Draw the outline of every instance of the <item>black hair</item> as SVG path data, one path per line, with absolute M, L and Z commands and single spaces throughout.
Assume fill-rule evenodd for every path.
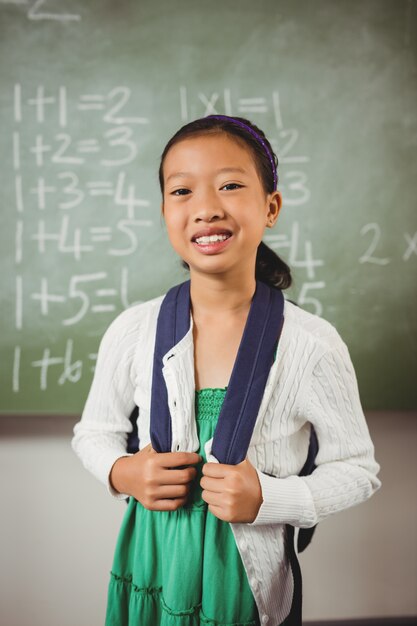
M 268 154 L 260 142 L 245 128 L 233 122 L 234 119 L 243 123 L 251 128 L 260 135 L 270 151 L 275 164 L 278 169 L 278 159 L 263 131 L 247 119 L 239 117 L 227 119 L 221 119 L 205 117 L 193 121 L 181 127 L 167 143 L 161 156 L 159 171 L 159 182 L 163 197 L 164 191 L 164 184 L 163 167 L 166 156 L 171 148 L 176 144 L 185 139 L 201 135 L 225 133 L 231 136 L 239 142 L 243 141 L 245 145 L 251 152 L 255 162 L 255 166 L 266 194 L 274 192 L 274 174 Z M 291 271 L 288 265 L 270 248 L 264 242 L 260 242 L 257 251 L 255 270 L 255 278 L 273 287 L 280 289 L 288 289 L 292 283 Z M 182 267 L 189 269 L 189 265 L 182 259 Z

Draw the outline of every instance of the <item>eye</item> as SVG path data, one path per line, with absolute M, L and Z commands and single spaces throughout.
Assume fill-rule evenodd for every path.
M 175 190 L 169 195 L 187 195 L 191 191 L 185 188 L 181 188 L 179 189 Z
M 236 183 L 229 183 L 225 185 L 220 189 L 223 189 L 227 187 L 238 188 L 244 187 L 242 186 L 244 185 L 240 185 Z

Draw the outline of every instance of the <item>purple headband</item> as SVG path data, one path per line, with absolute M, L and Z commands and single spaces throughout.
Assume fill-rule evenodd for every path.
M 249 126 L 241 121 L 229 116 L 223 115 L 209 115 L 208 118 L 211 118 L 230 121 L 244 128 L 254 136 L 257 140 L 263 147 L 270 161 L 273 174 L 274 183 L 273 190 L 275 191 L 277 188 L 277 173 L 275 163 L 271 153 L 268 147 L 262 137 L 254 130 Z

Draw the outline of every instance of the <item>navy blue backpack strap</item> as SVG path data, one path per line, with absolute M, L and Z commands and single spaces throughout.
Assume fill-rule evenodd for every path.
M 316 467 L 315 461 L 318 451 L 318 441 L 316 433 L 313 426 L 311 425 L 310 439 L 307 459 L 298 476 L 304 476 L 312 474 L 312 473 Z M 300 528 L 297 541 L 297 549 L 298 553 L 302 553 L 310 543 L 315 530 L 316 526 L 309 528 Z
M 266 384 L 274 359 L 275 350 L 279 340 L 284 321 L 284 299 L 282 291 L 270 287 L 258 280 L 256 288 L 226 393 L 218 419 L 213 438 L 212 453 L 220 463 L 237 464 L 245 459 L 263 396 Z
M 163 298 L 158 316 L 153 365 L 150 423 L 150 436 L 153 449 L 159 452 L 171 452 L 172 435 L 171 420 L 168 405 L 167 389 L 162 371 L 163 365 L 163 358 L 186 334 L 190 327 L 190 280 L 171 288 Z
M 128 435 L 127 440 L 127 444 L 126 449 L 129 454 L 133 454 L 139 451 L 139 442 L 137 422 L 138 417 L 139 413 L 139 409 L 136 405 L 129 418 L 132 425 L 132 431 Z
M 285 548 L 293 576 L 294 588 L 291 609 L 289 614 L 281 626 L 302 626 L 302 576 L 297 554 L 303 551 L 310 543 L 316 527 L 308 528 L 300 528 L 297 543 L 297 551 L 296 553 L 294 540 L 295 528 L 287 523 L 285 526 Z M 309 447 L 307 459 L 298 476 L 303 476 L 310 475 L 316 467 L 315 460 L 318 450 L 318 440 L 313 426 L 311 426 Z
M 163 356 L 177 343 L 182 339 L 189 330 L 190 322 L 190 281 L 186 281 L 171 288 L 163 299 L 158 316 L 153 363 L 151 415 L 150 432 L 152 447 L 159 452 L 167 452 L 171 450 L 172 433 L 170 416 L 167 410 L 168 403 L 166 387 L 162 372 L 163 364 Z M 127 452 L 132 453 L 139 451 L 139 442 L 137 425 L 138 407 L 135 407 L 130 416 L 133 430 L 128 436 L 127 443 Z

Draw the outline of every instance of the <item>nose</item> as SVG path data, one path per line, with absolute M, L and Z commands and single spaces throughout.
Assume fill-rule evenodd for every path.
M 196 205 L 194 217 L 194 221 L 211 221 L 216 218 L 220 219 L 224 217 L 224 210 L 220 199 L 213 189 L 206 189 L 200 193 L 196 199 Z

